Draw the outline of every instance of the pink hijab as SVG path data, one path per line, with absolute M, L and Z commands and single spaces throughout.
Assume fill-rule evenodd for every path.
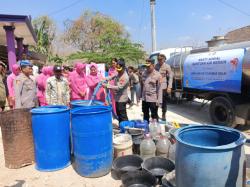
M 78 62 L 79 63 L 74 64 L 74 70 L 73 72 L 69 74 L 69 78 L 71 91 L 71 100 L 83 100 L 87 98 L 88 97 L 85 97 L 81 96 L 81 93 L 85 93 L 86 95 L 87 91 L 86 79 L 85 72 L 86 74 L 85 69 L 86 65 L 82 63 Z
M 96 69 L 96 73 L 92 73 L 90 70 L 90 75 L 88 75 L 86 79 L 87 83 L 87 84 L 89 87 L 89 94 L 88 99 L 92 99 L 91 98 L 93 94 L 94 90 L 98 84 L 102 79 L 102 76 L 100 75 L 98 75 L 98 68 L 97 64 L 93 63 L 91 63 L 90 68 L 95 67 Z M 97 93 L 96 97 L 96 101 L 97 100 L 105 102 L 105 94 L 104 89 L 102 86 Z
M 13 73 L 17 76 L 19 74 L 20 70 L 19 66 L 16 64 L 15 63 L 12 67 L 12 69 Z

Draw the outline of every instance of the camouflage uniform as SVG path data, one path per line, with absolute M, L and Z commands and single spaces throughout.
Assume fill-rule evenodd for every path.
M 62 77 L 59 79 L 58 79 L 54 76 L 51 77 L 47 79 L 46 88 L 46 100 L 49 105 L 69 105 L 70 99 L 70 95 L 69 84 L 66 78 Z

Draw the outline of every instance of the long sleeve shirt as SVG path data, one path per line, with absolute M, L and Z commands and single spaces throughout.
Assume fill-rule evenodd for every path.
M 37 95 L 40 105 L 43 106 L 47 105 L 46 103 L 45 94 L 46 82 L 47 76 L 43 73 L 42 73 L 38 75 L 36 80 L 37 84 L 37 89 L 38 87 L 37 94 Z
M 155 66 L 156 71 L 158 71 L 161 75 L 162 76 L 161 89 L 165 89 L 167 88 L 171 89 L 172 88 L 173 80 L 173 73 L 171 69 L 170 65 L 169 65 L 165 63 L 164 62 L 161 66 L 158 62 Z
M 10 97 L 14 97 L 15 94 L 14 89 L 14 80 L 15 80 L 17 76 L 13 73 L 11 73 L 7 78 L 7 83 L 9 94 Z
M 25 76 L 22 72 L 21 74 L 17 76 L 14 82 L 15 100 L 15 108 L 29 108 L 36 107 L 38 103 L 37 101 L 36 88 L 36 82 L 30 77 Z
M 86 79 L 87 84 L 89 88 L 89 94 L 88 99 L 91 99 L 92 96 L 96 87 L 100 81 L 101 81 L 102 77 L 97 75 L 96 76 L 92 75 L 88 75 Z M 96 94 L 96 95 L 95 99 L 101 101 L 105 102 L 105 92 L 103 87 L 100 87 L 100 88 Z
M 70 101 L 70 95 L 69 84 L 66 78 L 62 77 L 59 79 L 58 79 L 54 76 L 51 77 L 47 79 L 46 90 L 46 100 L 49 105 L 68 105 Z
M 153 72 L 149 73 L 146 71 L 143 73 L 142 78 L 142 100 L 146 102 L 157 102 L 159 103 L 158 93 L 160 88 L 160 85 L 162 77 L 161 77 L 160 73 L 155 70 Z
M 86 83 L 86 77 L 83 73 L 82 75 L 78 74 L 75 70 L 74 72 L 72 72 L 69 76 L 71 92 L 71 100 L 79 100 L 83 99 L 81 100 L 87 99 L 87 96 L 85 95 L 86 96 L 81 96 L 81 92 L 82 94 L 86 94 L 87 91 L 87 87 L 88 87 Z
M 128 100 L 128 95 L 127 91 L 129 84 L 129 77 L 127 73 L 127 72 L 124 71 L 124 73 L 122 75 L 116 74 L 107 78 L 107 80 L 114 80 L 114 85 L 110 84 L 109 83 L 108 88 L 114 91 L 115 97 L 115 101 L 118 102 L 127 102 Z

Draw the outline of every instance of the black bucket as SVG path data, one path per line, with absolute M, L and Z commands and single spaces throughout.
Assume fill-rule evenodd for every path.
M 128 156 L 119 157 L 114 160 L 112 167 L 112 171 L 111 173 L 113 178 L 119 180 L 123 174 L 127 173 L 128 172 L 134 171 L 141 170 L 141 167 L 143 160 L 140 156 L 136 155 L 126 155 Z
M 154 157 L 147 159 L 143 162 L 142 167 L 142 168 L 150 173 L 155 176 L 158 180 L 158 184 L 161 184 L 161 180 L 164 174 L 173 171 L 175 169 L 175 165 L 174 164 L 171 160 L 161 157 Z
M 156 185 L 156 178 L 151 174 L 145 171 L 132 171 L 134 172 L 130 172 L 123 175 L 121 179 L 122 179 L 122 181 L 123 187 L 152 187 Z

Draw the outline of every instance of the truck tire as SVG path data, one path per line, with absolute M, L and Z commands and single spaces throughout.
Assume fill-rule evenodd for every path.
M 235 117 L 235 111 L 234 107 L 232 103 L 228 98 L 221 96 L 213 99 L 210 105 L 209 111 L 211 120 L 215 125 L 219 125 L 232 127 L 234 125 Z

